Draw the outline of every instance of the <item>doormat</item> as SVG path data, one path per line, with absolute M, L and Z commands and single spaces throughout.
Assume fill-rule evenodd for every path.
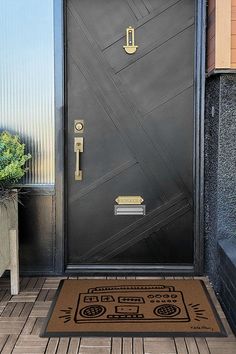
M 56 294 L 41 334 L 42 337 L 89 336 L 147 336 L 217 336 L 226 336 L 226 333 L 203 281 L 199 280 L 106 280 L 98 279 L 84 280 L 62 280 Z

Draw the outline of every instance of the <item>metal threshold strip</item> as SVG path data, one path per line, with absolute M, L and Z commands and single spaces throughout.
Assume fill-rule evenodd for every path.
M 167 274 L 171 275 L 178 274 L 178 275 L 185 274 L 189 275 L 194 273 L 194 266 L 189 264 L 188 265 L 174 264 L 163 265 L 151 264 L 147 265 L 143 264 L 139 264 L 127 265 L 129 264 L 113 265 L 85 264 L 78 265 L 72 264 L 66 265 L 65 273 L 79 273 L 88 275 L 101 274 L 105 272 L 112 274 L 125 274 L 144 275 L 148 276 L 149 275 L 158 275 L 163 274 L 167 275 Z

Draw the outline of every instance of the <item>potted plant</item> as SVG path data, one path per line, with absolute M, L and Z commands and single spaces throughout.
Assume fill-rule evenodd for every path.
M 6 269 L 10 269 L 11 273 L 11 294 L 17 294 L 19 290 L 18 242 L 18 191 L 15 185 L 24 175 L 28 169 L 25 167 L 25 163 L 31 158 L 31 154 L 25 154 L 25 144 L 21 143 L 20 139 L 18 135 L 13 135 L 6 131 L 0 132 L 0 277 Z

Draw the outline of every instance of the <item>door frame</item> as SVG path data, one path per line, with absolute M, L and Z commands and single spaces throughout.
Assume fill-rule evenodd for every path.
M 193 158 L 193 174 L 194 238 L 194 259 L 193 266 L 185 266 L 178 264 L 171 266 L 154 266 L 150 265 L 144 266 L 126 266 L 119 265 L 115 266 L 102 266 L 98 265 L 94 266 L 66 267 L 66 250 L 65 246 L 66 238 L 66 213 L 67 209 L 66 188 L 66 179 L 64 165 L 65 161 L 66 139 L 66 131 L 65 127 L 67 106 L 66 73 L 66 0 L 54 0 L 54 78 L 55 100 L 55 169 L 56 173 L 55 184 L 55 190 L 56 194 L 55 201 L 55 227 L 56 233 L 54 266 L 55 274 L 76 273 L 91 275 L 106 273 L 113 274 L 171 274 L 189 274 L 202 275 L 204 268 L 204 115 L 205 93 L 205 62 L 206 42 L 205 37 L 206 33 L 206 0 L 195 0 L 195 54 L 195 66 L 194 79 L 195 83 L 194 92 L 194 135 Z

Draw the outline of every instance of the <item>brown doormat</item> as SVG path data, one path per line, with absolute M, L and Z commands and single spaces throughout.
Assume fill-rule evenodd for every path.
M 166 336 L 226 336 L 225 331 L 204 284 L 201 280 L 101 280 L 85 280 L 65 280 L 61 281 L 54 300 L 52 304 L 41 336 L 51 337 L 70 336 Z

